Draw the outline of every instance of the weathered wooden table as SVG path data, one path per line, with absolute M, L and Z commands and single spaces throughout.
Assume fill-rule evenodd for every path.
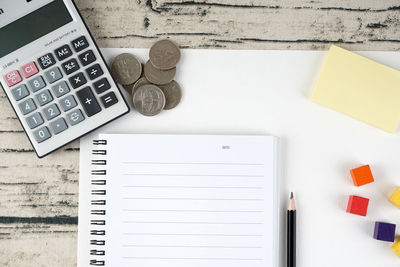
M 183 48 L 274 49 L 326 49 L 333 43 L 352 50 L 400 50 L 400 4 L 398 0 L 350 0 L 346 1 L 334 0 L 294 0 L 203 0 L 199 1 L 165 0 L 76 0 L 77 4 L 96 39 L 100 47 L 149 47 L 158 39 L 170 37 Z M 0 93 L 0 266 L 76 266 L 78 208 L 79 142 L 76 142 L 41 160 L 37 159 L 3 92 Z

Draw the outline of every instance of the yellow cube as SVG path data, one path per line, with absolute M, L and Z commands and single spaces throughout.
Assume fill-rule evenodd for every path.
M 389 200 L 395 205 L 400 208 L 400 187 L 398 187 L 390 197 Z
M 396 242 L 391 246 L 392 250 L 399 256 L 400 256 L 400 238 L 398 238 Z

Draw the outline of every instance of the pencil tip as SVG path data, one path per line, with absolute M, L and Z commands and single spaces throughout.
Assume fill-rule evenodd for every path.
M 294 198 L 293 193 L 294 192 L 291 192 L 290 197 L 290 199 L 293 199 Z

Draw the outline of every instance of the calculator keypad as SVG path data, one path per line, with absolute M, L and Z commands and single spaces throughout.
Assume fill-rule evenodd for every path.
M 71 74 L 78 70 L 79 70 L 80 67 L 79 66 L 77 60 L 73 58 L 73 59 L 67 61 L 63 63 L 62 68 L 63 66 L 64 71 L 66 74 L 67 75 Z
M 21 68 L 23 74 L 25 78 L 28 78 L 38 73 L 38 70 L 35 63 L 33 62 L 31 62 L 25 65 Z
M 82 36 L 72 41 L 71 43 L 73 47 L 76 52 L 80 52 L 81 51 L 89 46 L 89 44 L 84 36 Z
M 43 109 L 44 116 L 45 116 L 47 120 L 51 120 L 59 115 L 60 115 L 60 111 L 57 106 L 56 104 L 51 104 L 51 105 Z
M 27 122 L 31 130 L 32 129 L 33 129 L 40 125 L 44 123 L 44 121 L 40 113 L 34 113 L 34 114 L 30 116 L 27 118 Z
M 67 119 L 71 125 L 75 125 L 83 121 L 84 119 L 84 117 L 80 109 L 77 109 L 67 114 Z
M 29 95 L 29 92 L 26 86 L 26 85 L 23 84 L 11 90 L 12 93 L 14 97 L 14 99 L 18 101 L 24 98 Z
M 90 79 L 91 80 L 92 80 L 96 79 L 104 74 L 104 73 L 101 68 L 99 64 L 96 64 L 86 69 L 86 72 Z
M 45 105 L 53 100 L 53 98 L 49 90 L 45 90 L 36 95 L 36 99 L 40 106 L 44 106 Z
M 51 136 L 51 135 L 47 127 L 43 127 L 33 132 L 36 140 L 39 144 L 40 143 L 50 138 Z
M 88 117 L 89 116 L 90 117 L 96 114 L 101 111 L 101 108 L 91 90 L 90 87 L 86 87 L 77 92 L 77 94 L 78 98 L 82 105 Z
M 71 56 L 72 56 L 72 52 L 69 46 L 67 45 L 65 45 L 59 48 L 54 51 L 59 61 L 62 61 L 67 58 Z
M 32 92 L 36 92 L 41 89 L 45 87 L 46 85 L 46 84 L 43 79 L 42 76 L 38 76 L 33 79 L 29 81 L 28 82 L 30 88 Z
M 27 125 L 32 131 L 34 138 L 38 143 L 42 143 L 56 135 L 66 132 L 74 126 L 82 122 L 86 119 L 117 103 L 118 99 L 114 92 L 104 93 L 111 88 L 110 81 L 104 75 L 103 67 L 96 62 L 97 58 L 92 50 L 88 49 L 89 43 L 85 37 L 81 36 L 70 43 L 62 46 L 50 53 L 45 54 L 35 61 L 28 62 L 17 70 L 11 72 L 4 76 L 5 81 L 11 89 L 11 93 L 24 117 Z M 18 84 L 25 79 L 24 83 Z
M 62 118 L 60 118 L 50 123 L 50 126 L 54 134 L 58 134 L 66 130 L 68 127 L 64 119 Z
M 89 50 L 83 53 L 78 56 L 82 65 L 85 66 L 86 66 L 96 61 L 96 58 L 92 50 Z
M 65 112 L 77 106 L 76 100 L 75 99 L 73 95 L 70 95 L 62 99 L 59 103 L 63 111 Z
M 26 115 L 32 112 L 37 108 L 33 100 L 33 99 L 30 98 L 26 100 L 19 104 L 19 106 L 23 115 Z
M 75 89 L 87 83 L 87 81 L 83 73 L 79 73 L 69 78 L 70 83 L 71 83 L 73 88 Z
M 55 67 L 49 70 L 50 71 L 45 72 L 45 74 L 47 81 L 51 84 L 57 81 L 63 77 L 58 67 Z
M 47 54 L 39 58 L 38 61 L 42 69 L 44 70 L 48 68 L 56 63 L 54 56 L 50 53 Z
M 52 90 L 55 95 L 57 98 L 62 96 L 70 92 L 69 86 L 68 86 L 67 82 L 63 81 L 56 84 L 57 85 L 52 86 Z

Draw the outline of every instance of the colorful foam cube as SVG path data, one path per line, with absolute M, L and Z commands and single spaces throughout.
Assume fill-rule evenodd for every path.
M 350 171 L 354 185 L 357 186 L 361 186 L 370 183 L 374 182 L 374 179 L 369 165 L 365 165 L 351 170 Z
M 392 250 L 399 256 L 400 256 L 400 238 L 398 238 L 396 242 L 391 246 Z
M 351 195 L 349 198 L 347 208 L 347 212 L 353 214 L 359 215 L 362 216 L 366 216 L 369 202 L 369 199 L 367 198 Z
M 398 187 L 390 197 L 389 200 L 395 205 L 400 208 L 400 187 Z
M 375 222 L 374 237 L 374 238 L 378 240 L 390 242 L 394 242 L 395 238 L 395 233 L 396 225 L 394 224 L 382 222 Z

